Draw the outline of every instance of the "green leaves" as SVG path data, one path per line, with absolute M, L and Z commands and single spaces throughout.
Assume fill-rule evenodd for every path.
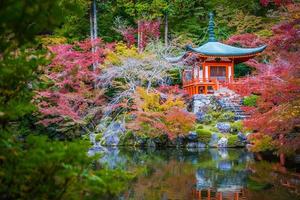
M 22 136 L 2 131 L 0 138 L 0 159 L 1 163 L 0 176 L 0 197 L 7 199 L 112 199 L 126 188 L 128 182 L 134 176 L 119 170 L 112 170 L 104 168 L 97 170 L 92 169 L 92 161 L 98 157 L 88 157 L 86 153 L 88 149 L 88 143 L 78 140 L 66 142 L 54 141 L 50 141 L 46 136 L 41 136 L 31 135 L 25 138 Z

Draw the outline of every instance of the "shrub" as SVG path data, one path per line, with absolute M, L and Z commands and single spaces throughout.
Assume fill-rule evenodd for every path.
M 243 105 L 248 106 L 255 106 L 257 105 L 257 101 L 259 97 L 260 96 L 255 95 L 251 95 L 249 96 L 244 98 L 243 101 Z
M 238 132 L 242 131 L 243 129 L 243 125 L 242 121 L 234 121 L 236 122 L 232 122 L 230 126 L 231 126 L 231 132 L 237 133 Z
M 213 120 L 213 116 L 209 114 L 205 114 L 203 122 L 205 124 L 210 124 Z
M 230 135 L 228 138 L 228 147 L 234 147 L 238 145 L 239 139 L 237 135 Z
M 205 143 L 205 144 L 209 143 L 210 139 L 211 139 L 211 135 L 212 135 L 211 131 L 206 129 L 197 129 L 196 132 L 198 136 L 199 141 Z
M 196 124 L 195 129 L 203 129 L 203 125 L 201 124 Z
M 214 111 L 208 113 L 215 119 L 217 119 L 221 116 L 222 112 Z
M 165 134 L 167 134 L 170 139 L 172 139 L 180 135 L 184 135 L 193 129 L 195 122 L 195 118 L 194 114 L 192 114 L 182 109 L 184 106 L 184 102 L 180 99 L 175 99 L 171 96 L 169 96 L 163 101 L 161 100 L 159 95 L 155 93 L 147 92 L 142 88 L 138 87 L 137 92 L 134 97 L 134 108 L 135 110 L 130 113 L 137 117 L 127 124 L 127 128 L 134 131 L 140 135 L 150 137 L 156 137 Z
M 100 133 L 95 136 L 95 141 L 98 142 L 100 141 L 103 135 Z
M 114 199 L 126 188 L 129 180 L 133 177 L 129 174 L 119 170 L 111 170 L 104 168 L 97 170 L 93 170 L 91 164 L 96 157 L 87 157 L 88 143 L 79 140 L 75 140 L 66 142 L 56 141 L 50 141 L 47 137 L 41 136 L 35 136 L 31 135 L 25 138 L 23 136 L 2 132 L 0 139 L 0 158 L 1 162 L 0 185 L 0 198 L 3 199 L 87 199 Z
M 221 122 L 234 121 L 235 114 L 232 112 L 226 112 L 222 113 L 218 119 L 219 122 Z
M 263 135 L 259 137 L 251 137 L 250 139 L 254 144 L 251 149 L 254 152 L 256 152 L 271 151 L 275 149 L 275 144 L 272 138 L 273 137 L 271 137 L 267 135 Z

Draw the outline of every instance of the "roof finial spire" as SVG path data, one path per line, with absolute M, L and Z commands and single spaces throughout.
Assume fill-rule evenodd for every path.
M 214 20 L 213 18 L 214 16 L 212 12 L 210 12 L 209 15 L 209 22 L 208 29 L 209 37 L 208 41 L 211 42 L 215 42 L 217 41 L 215 37 L 214 28 Z

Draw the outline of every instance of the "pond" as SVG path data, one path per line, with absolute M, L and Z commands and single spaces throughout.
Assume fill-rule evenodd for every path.
M 286 169 L 276 162 L 257 160 L 253 154 L 244 149 L 199 149 L 195 150 L 171 149 L 160 150 L 150 149 L 143 150 L 139 149 L 115 149 L 109 149 L 104 156 L 100 159 L 100 163 L 105 163 L 112 168 L 121 168 L 138 173 L 137 178 L 128 186 L 128 190 L 119 198 L 123 200 L 169 200 L 193 199 L 202 200 L 287 200 L 295 200 L 300 199 L 300 174 L 298 169 Z

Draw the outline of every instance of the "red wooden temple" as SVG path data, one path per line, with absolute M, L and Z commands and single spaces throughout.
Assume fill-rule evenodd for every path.
M 260 47 L 254 48 L 241 48 L 232 46 L 218 42 L 215 37 L 214 30 L 214 26 L 213 15 L 214 14 L 210 13 L 210 17 L 208 29 L 209 34 L 209 38 L 207 42 L 201 46 L 194 48 L 190 46 L 187 46 L 187 52 L 180 56 L 176 58 L 167 58 L 168 61 L 173 62 L 177 62 L 188 56 L 192 54 L 196 55 L 197 59 L 197 65 L 192 66 L 190 69 L 185 69 L 183 72 L 182 79 L 183 87 L 188 93 L 191 96 L 195 94 L 207 94 L 212 93 L 216 90 L 218 90 L 221 84 L 226 82 L 230 82 L 234 80 L 234 68 L 235 64 L 247 61 L 263 51 L 266 47 L 265 45 Z

